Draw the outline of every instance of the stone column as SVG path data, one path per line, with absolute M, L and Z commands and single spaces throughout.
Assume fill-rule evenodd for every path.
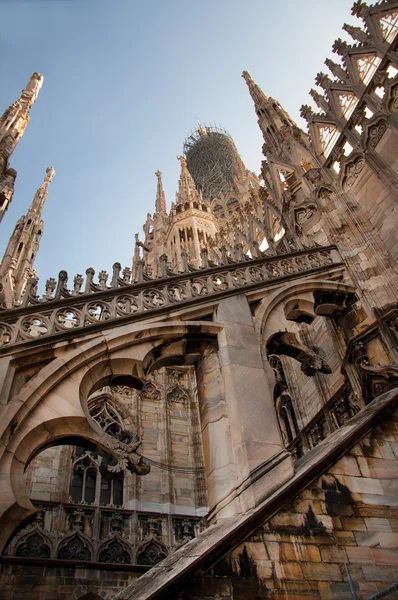
M 282 440 L 273 401 L 272 390 L 265 373 L 261 354 L 261 342 L 255 331 L 249 304 L 245 295 L 241 294 L 220 301 L 215 319 L 225 327 L 218 337 L 220 365 L 229 427 L 229 434 L 236 471 L 236 485 L 230 501 L 235 497 L 234 508 L 244 512 L 256 505 L 271 492 L 291 477 L 294 472 L 292 459 L 285 449 Z M 220 453 L 227 440 L 220 436 L 211 441 Z M 220 517 L 226 516 L 221 499 L 217 499 Z

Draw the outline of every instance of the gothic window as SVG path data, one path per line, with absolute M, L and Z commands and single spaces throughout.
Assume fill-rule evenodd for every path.
M 34 533 L 26 538 L 18 545 L 16 550 L 15 555 L 20 557 L 50 558 L 50 547 L 46 544 L 44 539 L 38 533 Z
M 116 478 L 108 479 L 102 476 L 101 481 L 100 494 L 100 498 L 99 503 L 102 505 L 107 505 L 111 504 L 117 506 L 121 506 L 123 503 L 123 478 Z
M 73 536 L 58 552 L 57 558 L 65 560 L 91 561 L 91 553 L 89 549 L 78 535 Z
M 78 448 L 78 454 L 81 456 L 75 462 L 73 471 L 72 484 L 72 502 L 81 503 L 93 504 L 96 499 L 96 486 L 98 471 L 98 464 L 93 454 L 84 451 L 84 449 Z M 81 452 L 82 449 L 84 453 Z
M 71 499 L 73 503 L 94 504 L 119 506 L 123 506 L 123 478 L 120 474 L 116 477 L 101 475 L 99 468 L 102 460 L 96 453 L 87 451 L 81 447 L 76 447 L 71 487 Z

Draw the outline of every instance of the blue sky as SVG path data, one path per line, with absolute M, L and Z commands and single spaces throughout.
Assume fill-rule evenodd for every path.
M 84 273 L 89 266 L 111 272 L 113 263 L 119 261 L 124 266 L 131 266 L 135 232 L 140 232 L 147 213 L 154 210 L 157 168 L 162 171 L 168 207 L 175 196 L 180 166 L 175 157 L 181 153 L 184 139 L 197 122 L 220 124 L 230 132 L 247 167 L 258 173 L 260 168 L 262 139 L 246 84 L 241 77 L 242 70 L 248 70 L 267 95 L 277 98 L 300 125 L 299 109 L 302 103 L 310 103 L 309 91 L 319 70 L 327 71 L 324 61 L 327 56 L 339 62 L 330 49 L 337 36 L 347 39 L 341 28 L 344 22 L 361 25 L 350 13 L 352 0 L 200 0 L 0 0 L 3 26 L 0 33 L 0 114 L 16 99 L 35 70 L 44 76 L 43 86 L 32 110 L 30 123 L 11 160 L 11 166 L 18 171 L 14 199 L 0 227 L 1 254 L 19 216 L 25 213 L 50 164 L 56 172 L 43 213 L 45 224 L 41 247 L 35 264 L 42 290 L 46 279 L 64 269 L 68 271 L 70 283 L 76 273 Z

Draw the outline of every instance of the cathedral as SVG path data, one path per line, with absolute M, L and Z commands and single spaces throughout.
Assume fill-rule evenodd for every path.
M 334 41 L 335 60 L 324 60 L 329 73 L 318 73 L 310 93 L 316 110 L 306 103 L 300 108 L 308 130 L 301 130 L 278 102 L 265 94 L 246 70 L 242 73 L 263 138 L 263 160 L 258 175 L 246 169 L 230 134 L 221 127 L 198 124 L 183 143 L 176 197 L 168 210 L 160 170 L 154 176 L 154 209 L 135 238 L 131 265 L 114 264 L 112 273 L 90 269 L 69 279 L 66 270 L 47 280 L 40 294 L 34 265 L 44 228 L 42 213 L 56 171 L 49 166 L 28 210 L 17 222 L 0 264 L 0 600 L 281 600 L 398 598 L 398 0 L 383 0 L 372 5 L 356 0 L 351 10 L 358 26 L 343 25 L 353 42 Z M 33 104 L 39 101 L 43 77 L 35 72 L 21 95 L 0 117 L 0 219 L 5 218 L 17 184 L 11 156 L 26 129 Z

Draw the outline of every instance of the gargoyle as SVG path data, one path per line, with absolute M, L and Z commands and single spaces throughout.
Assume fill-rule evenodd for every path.
M 317 371 L 322 373 L 329 374 L 332 372 L 330 367 L 320 354 L 314 350 L 304 345 L 298 341 L 295 334 L 291 332 L 278 332 L 270 337 L 266 344 L 267 354 L 284 355 L 289 356 L 301 363 L 301 370 L 308 376 L 313 376 Z

